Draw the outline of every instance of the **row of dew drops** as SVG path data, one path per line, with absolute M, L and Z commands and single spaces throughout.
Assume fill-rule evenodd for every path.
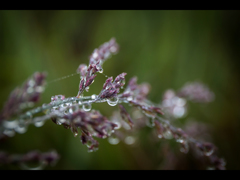
M 27 119 L 11 120 L 5 120 L 3 123 L 3 134 L 8 135 L 6 136 L 13 137 L 15 134 L 15 132 L 22 134 L 26 132 L 28 126 L 31 122 L 32 118 L 32 114 L 29 112 L 25 115 L 27 115 Z M 79 100 L 78 102 L 75 101 L 61 104 L 60 107 L 65 107 L 73 105 L 75 103 L 79 103 L 77 104 L 82 105 L 82 109 L 85 111 L 90 111 L 92 107 L 91 108 L 91 103 L 86 104 L 82 104 L 82 101 Z M 189 150 L 189 146 L 187 141 L 181 138 L 175 140 L 182 145 L 181 146 L 180 151 L 186 154 Z M 167 130 L 157 136 L 160 138 L 171 139 L 173 138 L 172 133 L 168 130 Z M 36 127 L 40 127 L 44 125 L 46 119 L 36 118 L 35 118 L 33 123 Z M 118 100 L 117 96 L 107 100 L 107 102 L 110 106 L 114 106 L 118 104 Z M 109 143 L 114 145 L 119 143 L 121 141 L 116 137 L 109 137 L 108 139 Z M 132 144 L 135 142 L 135 138 L 131 136 L 127 136 L 124 140 L 126 144 Z M 67 109 L 64 113 L 72 113 L 77 110 L 78 110 L 78 106 L 74 106 L 72 107 Z M 53 101 L 57 101 L 62 100 L 63 96 L 61 95 L 56 95 L 58 96 L 54 96 L 50 99 Z M 207 156 L 209 156 L 215 151 L 212 149 L 208 150 L 206 150 L 202 153 Z M 154 125 L 153 120 L 151 119 L 145 124 L 151 127 L 155 126 Z M 57 122 L 58 125 L 60 125 L 66 121 L 63 119 L 59 119 Z M 50 111 L 58 110 L 60 106 L 54 106 Z M 93 94 L 90 99 L 96 99 L 98 95 Z M 42 106 L 44 107 L 48 104 L 44 104 Z
M 7 135 L 9 137 L 13 137 L 15 134 L 15 132 L 22 134 L 26 132 L 27 130 L 28 125 L 30 124 L 33 117 L 31 113 L 29 112 L 26 113 L 27 117 L 25 119 L 13 120 L 5 120 L 3 123 L 3 134 Z M 91 103 L 83 104 L 81 103 L 83 102 L 79 100 L 78 102 L 75 101 L 71 102 L 64 103 L 59 106 L 54 106 L 50 111 L 48 110 L 45 111 L 46 115 L 47 114 L 51 111 L 57 110 L 61 107 L 65 107 L 73 105 L 74 103 L 79 103 L 77 104 L 82 105 L 82 108 L 85 111 L 90 111 L 92 107 Z M 33 123 L 36 127 L 40 127 L 44 125 L 46 119 L 36 118 L 35 118 Z M 115 97 L 107 99 L 107 103 L 111 106 L 113 106 L 117 105 L 118 101 L 118 97 Z M 52 96 L 51 99 L 52 102 L 62 100 L 63 95 L 59 95 L 55 96 Z M 70 108 L 63 113 L 73 113 L 76 109 L 77 111 L 77 106 L 73 106 L 75 107 Z M 92 101 L 93 100 L 97 98 L 97 95 L 93 94 L 91 97 Z M 60 125 L 65 121 L 61 120 L 57 123 Z M 47 104 L 43 104 L 42 106 L 43 108 L 48 105 Z M 74 99 L 75 98 L 71 99 L 74 100 Z

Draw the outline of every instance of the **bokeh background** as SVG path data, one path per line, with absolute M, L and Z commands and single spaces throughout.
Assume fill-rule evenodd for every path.
M 95 48 L 114 37 L 120 46 L 120 51 L 103 65 L 104 73 L 114 77 L 123 72 L 127 72 L 126 81 L 133 76 L 138 76 L 138 83 L 147 82 L 151 85 L 150 100 L 156 103 L 160 103 L 164 91 L 170 88 L 177 90 L 181 88 L 186 82 L 198 80 L 206 84 L 215 94 L 215 101 L 206 105 L 191 103 L 189 109 L 188 118 L 192 118 L 196 121 L 207 124 L 210 128 L 211 141 L 218 147 L 219 156 L 224 158 L 227 163 L 227 169 L 240 169 L 240 104 L 240 81 L 239 76 L 240 58 L 240 11 L 173 11 L 153 10 L 137 11 L 129 10 L 85 11 L 81 10 L 77 11 L 6 11 L 0 10 L 0 108 L 2 108 L 9 94 L 16 86 L 20 86 L 26 79 L 36 71 L 45 71 L 49 74 L 47 78 L 49 82 L 60 77 L 75 73 L 80 63 L 88 63 L 88 58 Z M 175 158 L 161 157 L 161 142 L 151 142 L 148 137 L 149 130 L 145 129 L 137 145 L 130 146 L 121 142 L 117 145 L 110 145 L 106 139 L 100 140 L 99 151 L 88 154 L 86 146 L 82 145 L 78 137 L 74 138 L 70 130 L 67 130 L 48 121 L 43 127 L 39 128 L 32 125 L 25 134 L 18 134 L 0 144 L 0 149 L 12 153 L 25 153 L 31 150 L 38 149 L 43 152 L 54 149 L 62 156 L 55 167 L 47 167 L 47 169 L 164 169 L 163 162 L 178 162 L 175 167 L 168 167 L 175 169 L 189 169 L 197 167 L 197 161 L 193 161 L 190 155 L 179 153 L 179 148 L 174 147 L 176 151 Z M 77 95 L 79 80 L 79 76 L 75 76 L 48 84 L 39 104 L 49 102 L 52 95 L 62 94 L 68 97 Z M 90 92 L 85 94 L 98 94 L 106 77 L 99 74 L 94 83 L 90 88 Z M 93 105 L 94 109 L 100 110 L 103 115 L 110 116 L 112 111 L 117 110 L 117 107 L 111 107 L 106 104 Z M 15 166 L 0 166 L 1 169 L 20 169 Z M 186 117 L 180 123 L 186 123 Z

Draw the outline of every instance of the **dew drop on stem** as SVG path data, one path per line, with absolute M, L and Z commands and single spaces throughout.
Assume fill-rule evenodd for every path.
M 90 111 L 91 109 L 91 104 L 89 103 L 87 104 L 85 104 L 82 106 L 84 111 Z
M 97 98 L 97 96 L 98 95 L 94 94 L 91 96 L 91 100 L 92 98 L 93 100 Z
M 182 138 L 178 138 L 177 137 L 176 142 L 180 143 L 184 143 L 184 140 Z
M 42 127 L 44 124 L 44 120 L 36 120 L 34 123 L 35 127 Z
M 27 126 L 24 120 L 22 119 L 20 119 L 18 123 L 18 125 L 15 129 L 16 132 L 20 134 L 22 134 L 26 132 L 27 130 Z
M 101 67 L 98 72 L 101 73 L 103 73 L 103 69 Z
M 9 129 L 13 129 L 17 127 L 18 125 L 17 120 L 12 120 L 14 121 L 3 121 L 3 127 Z
M 214 150 L 215 149 L 205 149 L 204 151 L 204 155 L 207 156 L 211 156 L 213 154 Z
M 36 163 L 32 162 L 22 162 L 20 165 L 23 170 L 41 170 L 45 167 L 45 163 L 41 161 L 39 162 L 34 162 Z
M 51 98 L 51 102 L 53 102 L 55 100 L 55 96 L 52 96 Z
M 107 103 L 111 106 L 116 106 L 118 102 L 118 97 L 113 97 L 108 99 L 107 98 Z
M 155 126 L 154 122 L 154 118 L 150 118 L 150 119 L 146 121 L 146 125 L 151 128 L 153 128 Z
M 32 119 L 32 113 L 28 112 L 26 114 L 27 119 Z
M 77 100 L 78 105 L 82 105 L 82 101 L 81 100 Z
M 9 137 L 13 137 L 15 135 L 15 131 L 12 129 L 6 129 L 3 131 L 3 135 L 4 134 Z
M 77 137 L 78 133 L 79 132 L 75 132 L 74 135 L 74 137 Z
M 84 89 L 88 92 L 90 87 L 89 86 Z
M 164 130 L 163 137 L 166 139 L 172 139 L 173 135 L 172 137 L 172 134 L 170 130 L 166 130 L 165 132 Z

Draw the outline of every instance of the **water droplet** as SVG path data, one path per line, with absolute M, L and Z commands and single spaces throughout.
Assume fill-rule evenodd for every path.
M 67 104 L 65 103 L 61 104 L 60 106 L 64 108 L 65 107 L 67 107 Z
M 58 125 L 62 125 L 61 124 L 66 122 L 66 120 L 64 119 L 58 119 L 57 122 Z
M 88 140 L 86 144 L 86 145 L 89 149 L 92 145 L 94 143 L 90 140 Z
M 58 100 L 62 100 L 66 98 L 65 97 L 64 95 L 57 95 Z
M 35 84 L 34 80 L 30 79 L 32 80 L 29 80 L 28 85 L 31 87 L 33 87 Z
M 92 98 L 93 100 L 97 98 L 97 96 L 98 95 L 94 94 L 91 96 L 91 100 Z
M 215 148 L 213 144 L 209 143 L 205 143 L 204 145 L 203 143 L 203 148 L 201 150 L 205 156 L 211 156 L 214 152 Z
M 208 149 L 210 150 L 205 150 L 204 153 L 205 156 L 211 156 L 213 154 L 214 150 L 212 149 Z
M 113 106 L 117 105 L 118 101 L 118 97 L 114 97 L 107 99 L 107 103 L 111 106 Z
M 65 103 L 68 105 L 66 106 L 72 106 L 72 102 Z
M 45 167 L 45 163 L 41 161 L 39 162 L 35 163 L 37 162 L 22 162 L 20 165 L 23 170 L 41 170 Z
M 14 129 L 17 133 L 22 134 L 26 132 L 27 131 L 27 127 L 26 122 L 22 119 L 21 118 L 18 122 L 18 126 Z
M 78 134 L 78 132 L 75 132 L 74 135 L 75 138 Z
M 55 101 L 55 96 L 52 96 L 51 98 L 51 102 Z
M 84 104 L 83 106 L 83 110 L 86 111 L 90 111 L 91 109 L 91 104 L 89 102 L 88 104 Z
M 135 138 L 131 136 L 127 136 L 124 141 L 125 141 L 126 144 L 130 145 L 135 143 Z
M 58 120 L 56 120 L 56 124 L 59 125 L 63 124 Z
M 146 121 L 146 125 L 151 128 L 153 128 L 155 126 L 154 119 L 155 118 L 152 118 Z
M 18 126 L 18 122 L 15 120 L 11 121 L 3 121 L 3 127 L 7 129 L 13 129 L 17 127 Z
M 51 111 L 54 112 L 54 111 L 58 111 L 60 108 L 57 106 L 53 106 L 55 107 L 52 107 Z
M 172 139 L 173 135 L 172 137 L 172 134 L 170 130 L 166 130 L 163 134 L 163 137 L 166 139 Z
M 158 134 L 158 138 L 162 139 L 160 138 L 164 137 L 160 134 Z
M 42 103 L 42 108 L 44 108 L 48 106 L 48 104 L 44 103 L 43 105 Z
M 90 149 L 88 149 L 89 154 L 90 152 L 94 152 L 98 150 L 98 148 L 97 147 L 93 147 Z
M 7 135 L 9 137 L 13 137 L 15 135 L 15 131 L 12 129 L 5 129 L 3 132 L 3 134 Z
M 103 129 L 105 130 L 103 130 L 106 135 L 109 136 L 114 132 L 114 131 L 111 126 L 112 125 L 108 125 Z
M 51 111 L 49 109 L 45 109 L 47 106 L 47 104 L 43 104 L 42 107 L 43 108 L 46 110 L 42 111 L 46 114 L 47 114 Z
M 44 124 L 44 120 L 36 120 L 34 123 L 35 127 L 42 127 Z
M 73 113 L 73 109 L 71 107 L 69 110 L 69 113 Z
M 109 143 L 113 145 L 115 145 L 119 143 L 119 139 L 115 137 L 109 137 L 108 140 Z
M 19 126 L 15 128 L 15 131 L 20 134 L 22 134 L 26 132 L 27 130 L 27 128 L 23 126 L 21 126 L 23 127 Z
M 26 113 L 27 119 L 31 119 L 32 118 L 32 114 L 29 112 Z
M 184 140 L 181 138 L 179 138 L 175 141 L 179 143 L 184 143 Z
M 115 129 L 120 129 L 121 127 L 121 123 L 120 122 L 115 120 L 115 121 L 112 122 L 115 123 L 117 126 L 113 129 L 117 130 Z
M 76 105 L 77 103 L 77 101 L 75 99 L 73 102 L 72 100 L 72 105 Z
M 101 73 L 103 73 L 103 69 L 101 67 L 98 72 Z
M 62 101 L 64 103 L 65 103 L 70 99 L 67 98 Z
M 30 86 L 27 90 L 27 93 L 31 94 L 32 92 L 33 94 L 34 89 L 31 87 Z
M 89 90 L 89 86 L 84 89 L 88 92 Z

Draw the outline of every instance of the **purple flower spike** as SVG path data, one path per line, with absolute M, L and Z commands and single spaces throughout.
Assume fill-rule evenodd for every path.
M 109 77 L 105 82 L 103 86 L 103 89 L 107 89 L 107 87 L 112 85 L 112 82 L 113 78 L 111 77 Z
M 125 75 L 128 73 L 122 73 L 120 74 L 115 78 L 114 83 L 118 83 L 122 81 L 125 81 Z
M 84 86 L 84 82 L 85 82 L 83 78 L 80 82 L 79 87 L 79 91 L 83 90 Z
M 93 81 L 96 76 L 97 75 L 94 75 L 90 77 L 86 82 L 85 87 L 87 87 L 92 84 Z
M 103 62 L 111 56 L 111 54 L 114 54 L 118 52 L 119 47 L 114 38 L 113 38 L 108 42 L 107 42 L 102 45 L 97 49 L 95 49 L 89 58 L 89 64 L 88 68 L 85 64 L 81 64 L 78 68 L 76 73 L 80 73 L 82 78 L 79 87 L 79 91 L 77 97 L 79 97 L 85 89 L 88 91 L 87 87 L 91 85 L 93 81 L 96 76 L 95 74 L 98 72 L 102 73 L 102 66 Z M 120 79 L 125 78 L 123 77 L 119 77 Z M 118 85 L 119 87 L 124 86 L 121 84 L 120 86 Z
M 125 82 L 125 77 L 126 73 L 122 73 L 116 77 L 114 81 L 115 82 L 112 82 L 113 78 L 111 77 L 106 80 L 103 86 L 103 88 L 98 97 L 102 99 L 107 98 L 116 97 L 120 90 L 120 88 L 124 86 Z

